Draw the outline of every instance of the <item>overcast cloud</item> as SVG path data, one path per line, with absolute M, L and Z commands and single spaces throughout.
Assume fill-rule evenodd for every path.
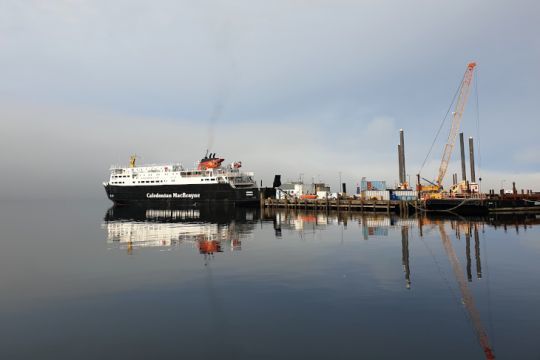
M 455 1 L 446 3 L 423 1 L 178 1 L 1 1 L 0 6 L 0 166 L 22 176 L 3 177 L 0 197 L 22 193 L 45 196 L 68 195 L 103 196 L 101 186 L 110 163 L 127 162 L 130 153 L 138 153 L 144 162 L 180 161 L 189 166 L 209 147 L 229 160 L 240 160 L 268 185 L 276 172 L 287 178 L 316 178 L 336 186 L 339 170 L 352 187 L 363 176 L 386 179 L 392 185 L 397 179 L 396 147 L 399 127 L 406 129 L 407 171 L 413 176 L 418 171 L 469 60 L 477 61 L 480 133 L 477 132 L 476 97 L 473 91 L 463 119 L 463 130 L 467 136 L 480 137 L 480 171 L 486 187 L 498 187 L 502 180 L 518 182 L 518 186 L 538 189 L 540 182 L 537 103 L 540 96 L 539 4 L 534 1 Z M 428 178 L 435 177 L 447 130 L 443 132 L 423 173 Z M 453 163 L 448 173 L 459 171 Z

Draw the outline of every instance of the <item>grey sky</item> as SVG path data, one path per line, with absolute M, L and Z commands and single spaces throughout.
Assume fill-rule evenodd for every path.
M 133 151 L 150 163 L 177 160 L 189 164 L 198 158 L 210 142 L 214 150 L 231 160 L 239 159 L 268 184 L 274 172 L 296 179 L 300 173 L 336 184 L 338 170 L 352 186 L 360 177 L 383 178 L 392 183 L 397 179 L 396 147 L 399 127 L 406 130 L 408 174 L 416 174 L 469 60 L 477 60 L 480 109 L 481 170 L 486 186 L 498 187 L 502 179 L 537 188 L 540 182 L 537 105 L 540 94 L 540 26 L 538 21 L 540 7 L 536 1 L 455 1 L 446 3 L 422 1 L 397 2 L 379 1 L 98 1 L 4 1 L 0 1 L 0 141 L 0 164 L 29 175 L 28 180 L 13 179 L 0 189 L 0 196 L 11 194 L 26 181 L 39 180 L 46 194 L 81 192 L 80 180 L 86 193 L 101 196 L 100 184 L 110 163 L 125 161 Z M 477 136 L 475 96 L 473 91 L 462 125 L 466 135 Z M 429 178 L 435 177 L 446 131 L 434 149 L 432 160 L 423 173 Z

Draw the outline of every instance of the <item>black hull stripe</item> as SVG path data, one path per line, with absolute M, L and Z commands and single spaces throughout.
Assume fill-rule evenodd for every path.
M 255 187 L 245 188 L 233 188 L 228 184 L 190 184 L 188 185 L 166 185 L 144 186 L 121 186 L 107 185 L 105 188 L 108 198 L 115 203 L 120 204 L 134 204 L 138 203 L 145 204 L 151 203 L 170 204 L 185 204 L 210 203 L 218 202 L 222 203 L 255 204 L 259 203 L 259 189 Z

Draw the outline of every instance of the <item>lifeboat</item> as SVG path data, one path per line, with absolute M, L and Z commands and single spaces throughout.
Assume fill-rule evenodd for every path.
M 211 153 L 209 156 L 208 154 L 202 159 L 201 159 L 198 165 L 198 170 L 202 170 L 220 168 L 221 164 L 225 159 L 216 157 L 216 153 Z
M 305 199 L 309 199 L 314 200 L 312 199 L 317 199 L 317 195 L 313 194 L 304 194 L 300 196 L 300 199 L 304 200 Z

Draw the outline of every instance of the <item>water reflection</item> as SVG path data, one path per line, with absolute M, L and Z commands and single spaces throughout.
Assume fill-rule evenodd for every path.
M 166 209 L 150 209 L 139 207 L 110 207 L 105 216 L 103 226 L 107 234 L 107 242 L 113 247 L 125 250 L 130 254 L 139 249 L 157 247 L 167 250 L 178 248 L 184 244 L 195 246 L 206 259 L 210 259 L 217 253 L 228 251 L 239 251 L 242 247 L 242 240 L 251 234 L 255 225 L 257 216 L 255 209 L 229 208 L 214 209 L 210 208 Z
M 466 268 L 468 281 L 472 281 L 471 240 L 474 239 L 474 253 L 477 279 L 482 278 L 481 246 L 479 233 L 486 226 L 491 226 L 496 229 L 502 227 L 506 232 L 512 225 L 516 233 L 540 222 L 539 215 L 523 214 L 501 215 L 477 218 L 416 216 L 409 218 L 361 213 L 341 212 L 318 213 L 312 212 L 268 210 L 261 211 L 256 208 L 213 207 L 166 209 L 151 209 L 140 207 L 111 207 L 105 214 L 103 226 L 107 233 L 107 242 L 121 249 L 132 251 L 139 248 L 152 247 L 172 248 L 184 243 L 196 243 L 201 254 L 213 254 L 229 249 L 233 251 L 242 249 L 242 238 L 251 235 L 257 222 L 272 222 L 275 238 L 283 237 L 283 231 L 297 232 L 303 235 L 312 234 L 326 229 L 330 226 L 340 226 L 345 229 L 352 224 L 360 226 L 363 240 L 389 236 L 390 229 L 399 229 L 401 233 L 402 251 L 402 263 L 406 277 L 407 288 L 410 286 L 409 245 L 409 236 L 413 228 L 417 228 L 420 237 L 424 236 L 424 228 L 447 224 L 452 230 L 456 239 L 465 238 L 466 248 Z
M 194 250 L 203 256 L 205 265 L 218 254 L 242 250 L 243 246 L 257 246 L 245 241 L 255 235 L 260 224 L 261 229 L 270 226 L 274 229 L 271 237 L 290 240 L 290 234 L 299 235 L 302 240 L 321 233 L 333 234 L 328 238 L 344 243 L 344 231 L 348 228 L 360 229 L 352 232 L 354 241 L 366 244 L 384 240 L 400 240 L 401 249 L 389 246 L 386 251 L 392 251 L 392 263 L 379 263 L 384 267 L 391 269 L 399 280 L 397 287 L 404 289 L 410 294 L 427 286 L 420 273 L 422 268 L 418 259 L 418 248 L 414 247 L 415 240 L 420 240 L 428 249 L 445 282 L 450 283 L 460 291 L 448 292 L 455 297 L 455 305 L 463 309 L 469 325 L 474 333 L 486 359 L 495 359 L 492 343 L 471 289 L 482 280 L 486 241 L 484 235 L 487 228 L 513 230 L 518 234 L 536 224 L 540 224 L 540 218 L 536 215 L 500 215 L 478 218 L 415 216 L 408 218 L 360 213 L 340 212 L 319 213 L 315 212 L 266 210 L 238 208 L 159 209 L 123 208 L 113 207 L 106 212 L 103 226 L 106 231 L 108 244 L 114 249 L 120 249 L 130 254 L 146 248 L 155 248 L 169 250 L 183 247 Z M 428 246 L 426 239 L 439 240 Z M 212 280 L 209 272 L 208 282 Z
M 177 248 L 182 244 L 193 244 L 201 254 L 209 256 L 226 251 L 238 251 L 242 249 L 242 240 L 251 236 L 257 223 L 272 223 L 275 237 L 280 239 L 285 231 L 297 233 L 303 237 L 326 229 L 331 226 L 338 226 L 345 230 L 347 226 L 356 225 L 360 227 L 363 240 L 389 237 L 389 231 L 398 230 L 401 234 L 402 265 L 405 276 L 406 289 L 411 287 L 411 275 L 409 245 L 409 237 L 414 228 L 418 229 L 418 235 L 422 239 L 426 227 L 442 229 L 446 226 L 450 227 L 456 239 L 465 238 L 465 252 L 467 280 L 472 281 L 472 266 L 471 241 L 474 240 L 474 256 L 477 278 L 482 279 L 482 269 L 480 233 L 487 226 L 502 228 L 507 232 L 510 224 L 518 234 L 521 228 L 526 231 L 528 227 L 540 223 L 540 216 L 532 214 L 515 214 L 473 218 L 430 216 L 425 215 L 406 218 L 366 213 L 338 212 L 310 212 L 267 209 L 262 212 L 257 208 L 214 207 L 150 209 L 142 207 L 111 207 L 105 214 L 103 226 L 107 234 L 107 241 L 112 247 L 126 250 L 131 255 L 134 250 L 152 247 L 167 249 Z
M 406 284 L 406 288 L 410 290 L 411 284 L 410 274 L 409 259 L 409 247 L 408 226 L 403 226 L 401 227 L 402 249 L 402 263 L 405 275 Z

